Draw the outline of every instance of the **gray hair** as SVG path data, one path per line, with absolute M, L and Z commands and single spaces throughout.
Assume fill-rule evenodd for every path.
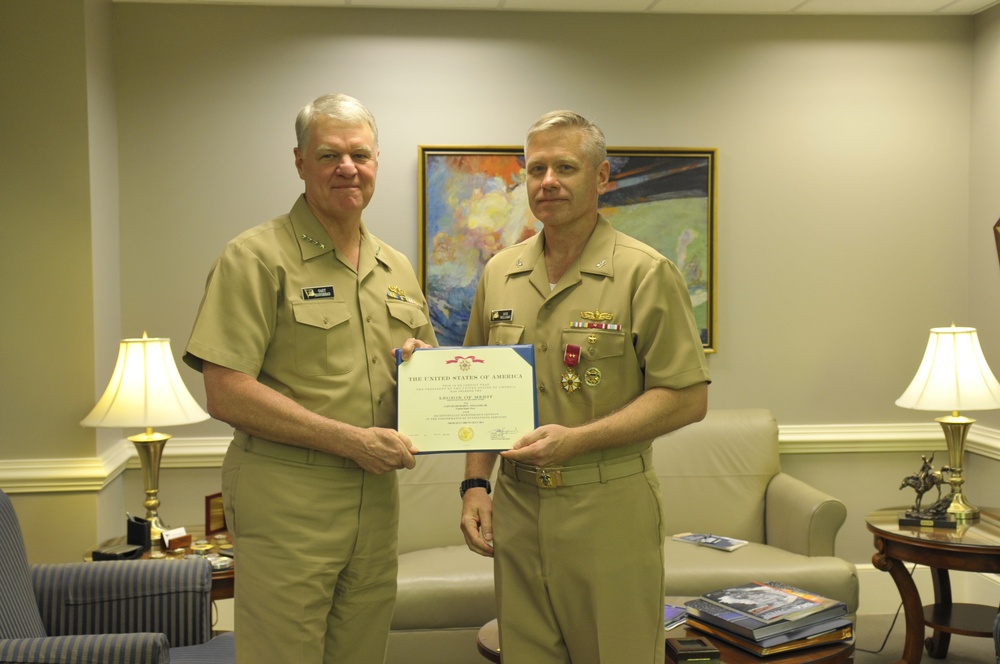
M 602 130 L 595 124 L 577 113 L 567 110 L 558 110 L 547 113 L 539 118 L 529 129 L 525 141 L 525 147 L 538 134 L 555 129 L 572 128 L 579 129 L 583 135 L 582 146 L 585 153 L 590 157 L 594 164 L 598 165 L 607 159 L 606 141 Z
M 298 148 L 304 151 L 308 139 L 309 129 L 316 115 L 321 114 L 342 122 L 352 125 L 365 125 L 370 129 L 374 140 L 374 149 L 378 151 L 378 132 L 374 116 L 359 100 L 344 94 L 323 95 L 305 105 L 296 116 L 295 127 Z

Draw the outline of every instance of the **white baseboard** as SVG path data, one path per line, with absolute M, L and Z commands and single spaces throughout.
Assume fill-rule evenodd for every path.
M 895 585 L 889 574 L 877 569 L 871 564 L 857 566 L 860 588 L 860 601 L 858 614 L 892 614 L 900 607 L 900 597 Z M 950 572 L 953 602 L 979 604 L 990 606 L 1000 606 L 1000 575 L 962 572 Z M 932 581 L 927 567 L 917 566 L 912 575 L 924 605 L 933 603 L 934 594 Z M 911 569 L 913 564 L 907 564 L 907 569 Z

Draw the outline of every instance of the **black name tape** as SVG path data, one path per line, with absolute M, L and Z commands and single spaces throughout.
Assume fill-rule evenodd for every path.
M 302 295 L 305 300 L 330 298 L 334 298 L 334 290 L 332 285 L 328 286 L 308 287 L 302 289 Z

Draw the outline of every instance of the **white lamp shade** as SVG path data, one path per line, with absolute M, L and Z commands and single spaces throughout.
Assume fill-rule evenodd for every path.
M 203 421 L 209 418 L 190 394 L 180 376 L 171 352 L 169 339 L 161 338 L 124 339 L 120 343 L 118 359 L 112 376 L 103 395 L 93 409 L 80 423 L 86 427 L 152 427 L 187 424 Z
M 918 410 L 951 411 L 987 410 L 1000 408 L 1000 384 L 994 376 L 984 357 L 975 328 L 953 326 L 941 328 L 932 328 L 923 359 L 911 384 L 895 402 L 899 406 Z

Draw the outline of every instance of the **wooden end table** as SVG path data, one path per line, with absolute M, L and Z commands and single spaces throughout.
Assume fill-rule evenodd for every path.
M 213 601 L 234 598 L 235 563 L 235 559 L 229 568 L 220 570 L 212 569 L 212 583 L 210 596 Z M 126 536 L 121 536 L 100 544 L 97 548 L 104 548 L 114 545 L 126 543 Z M 204 537 L 204 531 L 194 528 L 186 529 L 192 536 L 193 541 Z M 95 549 L 90 549 L 84 553 L 83 559 L 88 562 L 92 561 L 92 554 Z M 151 550 L 147 550 L 137 559 L 150 559 Z M 231 537 L 226 533 L 227 541 L 232 542 Z
M 854 642 L 850 641 L 774 655 L 763 658 L 739 649 L 700 631 L 682 626 L 666 632 L 668 638 L 689 637 L 700 637 L 708 640 L 720 650 L 722 664 L 850 664 L 853 660 Z M 477 642 L 478 651 L 488 660 L 495 663 L 501 662 L 497 620 L 491 620 L 479 630 Z M 665 664 L 676 664 L 665 653 Z
M 1000 513 L 995 509 L 982 509 L 979 520 L 958 524 L 957 528 L 938 528 L 898 525 L 898 516 L 907 508 L 894 508 L 876 511 L 866 518 L 867 527 L 874 535 L 875 553 L 872 560 L 875 567 L 890 574 L 900 594 L 905 614 L 906 630 L 903 655 L 895 664 L 916 664 L 921 662 L 923 645 L 933 659 L 945 659 L 952 634 L 989 638 L 993 637 L 992 627 L 997 614 L 997 607 L 952 602 L 949 570 L 994 573 L 1000 572 Z M 923 606 L 916 586 L 905 566 L 906 561 L 930 567 L 935 595 L 934 605 Z M 926 627 L 934 630 L 932 636 L 924 640 Z

